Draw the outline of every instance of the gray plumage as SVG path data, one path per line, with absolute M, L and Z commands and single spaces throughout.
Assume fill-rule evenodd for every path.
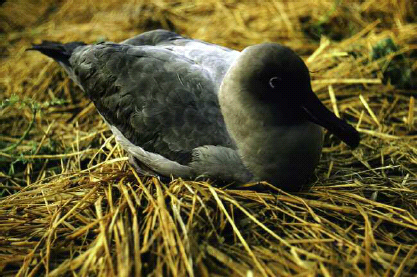
M 138 161 L 136 167 L 145 166 L 148 172 L 154 172 L 161 175 L 189 178 L 201 176 L 242 183 L 252 180 L 267 180 L 282 188 L 295 189 L 307 179 L 314 169 L 321 153 L 322 137 L 321 127 L 310 121 L 300 107 L 292 97 L 304 97 L 304 93 L 311 92 L 308 70 L 296 54 L 287 48 L 276 44 L 266 44 L 248 48 L 241 53 L 227 48 L 192 39 L 186 39 L 170 31 L 157 30 L 145 33 L 117 44 L 109 42 L 95 45 L 86 45 L 82 43 L 63 44 L 48 42 L 33 46 L 32 50 L 37 50 L 57 60 L 93 102 L 124 149 Z M 343 138 L 344 132 L 354 136 L 356 131 L 338 122 L 347 130 L 338 132 L 337 125 L 334 132 Z M 360 140 L 352 138 L 352 145 Z

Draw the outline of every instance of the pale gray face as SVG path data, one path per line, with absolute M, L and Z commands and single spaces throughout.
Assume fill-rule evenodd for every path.
M 273 105 L 276 110 L 284 114 L 289 118 L 288 125 L 298 121 L 309 120 L 327 129 L 342 140 L 347 144 L 352 147 L 358 146 L 360 138 L 358 133 L 353 127 L 337 117 L 324 106 L 311 89 L 310 78 L 308 69 L 301 58 L 289 48 L 281 45 L 269 43 L 248 47 L 242 53 L 242 64 L 250 65 L 243 72 L 241 81 L 245 90 L 253 94 L 253 96 L 268 105 Z

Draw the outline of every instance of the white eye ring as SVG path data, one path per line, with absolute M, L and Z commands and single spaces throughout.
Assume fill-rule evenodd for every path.
M 269 84 L 271 88 L 275 88 L 276 87 L 276 83 L 277 81 L 281 81 L 282 79 L 280 77 L 274 76 L 276 77 L 272 77 L 269 81 Z

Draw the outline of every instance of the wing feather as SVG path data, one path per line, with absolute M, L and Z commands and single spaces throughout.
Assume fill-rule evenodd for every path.
M 205 145 L 218 145 L 234 148 L 234 144 L 227 131 L 221 114 L 217 97 L 217 86 L 207 69 L 189 58 L 173 52 L 163 47 L 147 46 L 138 46 L 127 44 L 104 43 L 82 47 L 71 56 L 70 63 L 82 86 L 101 114 L 109 124 L 116 127 L 130 141 L 147 151 L 159 154 L 167 158 L 185 165 L 191 161 L 193 148 Z

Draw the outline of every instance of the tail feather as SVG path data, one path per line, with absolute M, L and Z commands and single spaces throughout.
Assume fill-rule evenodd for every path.
M 73 52 L 77 47 L 86 45 L 85 43 L 81 42 L 75 42 L 65 43 L 65 44 L 57 42 L 49 41 L 42 41 L 42 43 L 40 44 L 33 44 L 31 48 L 26 49 L 26 51 L 36 50 L 50 57 L 59 62 L 61 62 L 68 66 L 69 66 L 69 59 L 71 55 Z

